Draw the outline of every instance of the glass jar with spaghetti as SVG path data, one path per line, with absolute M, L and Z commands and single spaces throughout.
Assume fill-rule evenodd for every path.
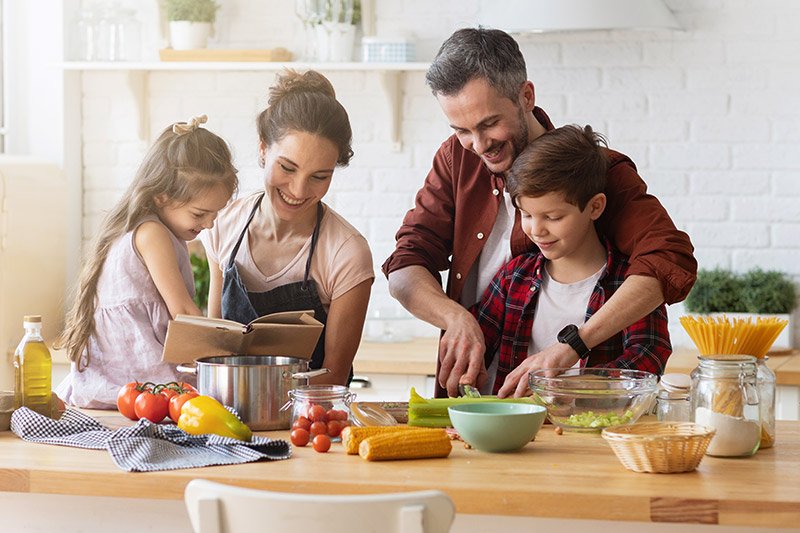
M 748 355 L 708 355 L 699 357 L 699 366 L 692 371 L 691 409 L 694 422 L 717 430 L 706 451 L 708 455 L 724 457 L 738 457 L 751 456 L 758 450 L 761 437 L 761 425 L 756 358 Z
M 774 445 L 776 434 L 775 413 L 776 391 L 776 378 L 775 373 L 771 370 L 767 364 L 768 357 L 765 356 L 757 359 L 757 383 L 759 395 L 760 414 L 761 422 L 761 438 L 760 449 L 768 448 Z

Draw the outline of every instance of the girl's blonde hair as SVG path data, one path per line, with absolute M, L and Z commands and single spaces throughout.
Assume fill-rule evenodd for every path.
M 90 358 L 88 347 L 89 338 L 94 332 L 94 318 L 98 282 L 109 250 L 120 237 L 136 228 L 147 217 L 157 215 L 156 197 L 166 198 L 171 202 L 181 205 L 217 185 L 223 185 L 232 196 L 238 185 L 237 170 L 233 165 L 230 151 L 224 139 L 198 126 L 207 119 L 204 115 L 185 123 L 176 123 L 165 129 L 148 151 L 131 184 L 120 200 L 105 217 L 98 233 L 94 239 L 80 274 L 74 303 L 66 318 L 65 328 L 59 341 L 60 348 L 66 349 L 69 358 L 80 372 L 89 364 Z M 85 365 L 81 356 L 85 351 Z
M 334 89 L 329 80 L 318 72 L 311 70 L 301 73 L 287 68 L 277 75 L 277 82 L 269 88 L 268 107 L 260 113 L 257 119 L 257 127 L 260 139 L 267 147 L 279 141 L 290 132 L 307 132 L 329 140 L 335 144 L 339 152 L 337 164 L 346 167 L 354 153 L 351 147 L 352 131 L 347 112 L 336 98 Z

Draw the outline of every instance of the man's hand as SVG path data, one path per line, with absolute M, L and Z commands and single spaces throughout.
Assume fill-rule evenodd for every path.
M 439 351 L 440 366 L 438 379 L 441 386 L 447 389 L 448 396 L 454 397 L 458 396 L 458 384 L 463 383 L 470 384 L 480 388 L 487 379 L 487 375 L 484 361 L 485 347 L 483 334 L 474 317 L 465 310 L 445 330 L 440 340 Z
M 579 359 L 576 352 L 568 345 L 560 343 L 556 343 L 543 350 L 530 356 L 508 375 L 498 393 L 500 398 L 511 396 L 520 397 L 529 395 L 528 376 L 530 372 L 542 369 L 571 368 Z M 557 373 L 553 371 L 551 377 Z

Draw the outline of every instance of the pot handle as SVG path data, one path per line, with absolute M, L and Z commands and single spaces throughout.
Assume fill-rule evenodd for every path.
M 307 379 L 326 374 L 330 372 L 330 370 L 326 368 L 321 368 L 319 369 L 305 372 L 301 372 L 293 373 L 292 376 L 293 379 Z
M 195 362 L 190 363 L 182 363 L 177 365 L 176 370 L 179 372 L 189 374 L 197 375 L 197 367 Z

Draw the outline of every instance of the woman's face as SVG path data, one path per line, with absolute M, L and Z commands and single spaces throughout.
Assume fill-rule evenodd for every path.
M 323 198 L 328 191 L 339 154 L 336 145 L 328 139 L 305 132 L 290 132 L 280 140 L 267 147 L 262 142 L 259 148 L 260 156 L 264 158 L 265 176 L 265 189 L 276 215 L 283 221 L 301 220 L 309 216 L 309 212 L 316 212 L 317 203 Z

